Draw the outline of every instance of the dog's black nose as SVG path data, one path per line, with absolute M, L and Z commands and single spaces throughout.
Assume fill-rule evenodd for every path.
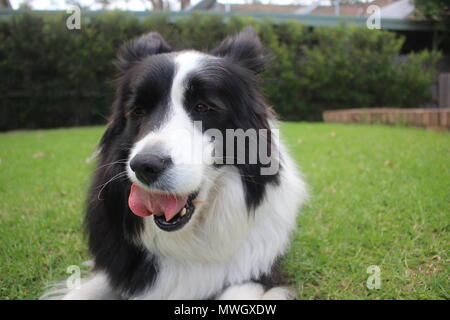
M 146 184 L 150 184 L 156 180 L 164 171 L 172 165 L 172 161 L 170 157 L 154 154 L 137 154 L 130 162 L 130 167 L 135 173 L 137 178 L 142 182 Z

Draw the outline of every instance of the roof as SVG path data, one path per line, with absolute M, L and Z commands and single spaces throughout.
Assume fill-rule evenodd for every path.
M 415 8 L 414 4 L 409 0 L 401 0 L 386 6 L 382 8 L 380 13 L 382 18 L 405 18 L 410 17 L 413 15 Z
M 255 3 L 253 4 L 226 4 L 218 2 L 214 4 L 214 0 L 204 0 L 200 2 L 207 2 L 212 5 L 207 8 L 202 8 L 217 11 L 248 13 L 248 12 L 275 13 L 273 14 L 283 13 L 290 14 L 328 16 L 335 16 L 335 6 L 321 6 L 314 2 L 311 6 L 293 5 L 279 5 Z M 381 16 L 384 18 L 395 18 L 399 19 L 411 17 L 414 10 L 414 6 L 410 0 L 376 0 L 368 3 L 346 4 L 341 4 L 339 7 L 339 16 L 360 17 L 365 17 L 369 15 L 367 11 L 369 6 L 376 5 L 380 7 L 381 11 Z
M 372 5 L 376 5 L 382 8 L 393 3 L 397 2 L 397 0 L 376 0 L 369 3 L 361 3 L 349 5 L 350 4 L 340 4 L 339 11 L 341 16 L 367 16 L 367 8 Z M 308 14 L 317 15 L 335 15 L 335 6 L 318 6 Z
M 282 5 L 262 4 L 258 3 L 252 4 L 230 4 L 216 3 L 216 5 L 212 7 L 212 10 L 232 12 L 256 12 L 279 13 L 293 13 L 300 9 L 306 7 L 299 5 Z

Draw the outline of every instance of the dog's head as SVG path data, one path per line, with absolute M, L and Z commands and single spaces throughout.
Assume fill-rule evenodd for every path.
M 263 70 L 264 56 L 259 38 L 251 28 L 247 28 L 236 36 L 223 41 L 220 46 L 209 53 L 194 51 L 182 51 L 174 52 L 158 33 L 149 33 L 126 45 L 120 50 L 118 64 L 120 75 L 113 114 L 100 145 L 102 153 L 108 153 L 108 159 L 124 163 L 131 186 L 128 203 L 132 212 L 139 216 L 154 215 L 156 226 L 165 231 L 178 230 L 186 224 L 199 206 L 196 200 L 199 194 L 205 195 L 223 166 L 233 165 L 241 175 L 248 207 L 257 205 L 263 196 L 263 184 L 273 179 L 275 175 L 261 175 L 260 168 L 269 163 L 261 164 L 259 151 L 251 148 L 252 142 L 257 148 L 263 141 L 267 151 L 271 148 L 270 129 L 271 111 L 266 105 L 258 89 L 258 73 Z M 239 142 L 236 130 L 244 136 L 244 144 L 230 147 L 227 136 Z M 257 153 L 252 163 L 250 150 Z M 256 136 L 248 133 L 249 129 L 255 132 Z

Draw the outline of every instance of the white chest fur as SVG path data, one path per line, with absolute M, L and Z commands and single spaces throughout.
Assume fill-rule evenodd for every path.
M 214 193 L 215 199 L 212 203 L 201 204 L 201 210 L 194 215 L 191 222 L 179 232 L 167 233 L 158 229 L 153 222 L 151 216 L 147 219 L 141 240 L 148 249 L 157 253 L 159 270 L 157 279 L 151 288 L 142 294 L 133 298 L 140 299 L 201 299 L 216 295 L 223 291 L 226 287 L 243 283 L 269 272 L 276 258 L 283 254 L 289 243 L 289 238 L 296 225 L 296 218 L 300 206 L 307 197 L 305 183 L 296 175 L 297 171 L 288 155 L 284 152 L 279 185 L 269 184 L 266 190 L 266 196 L 254 213 L 249 213 L 246 207 L 240 176 L 234 167 L 226 167 L 209 181 L 220 181 L 218 185 L 211 186 L 210 192 Z

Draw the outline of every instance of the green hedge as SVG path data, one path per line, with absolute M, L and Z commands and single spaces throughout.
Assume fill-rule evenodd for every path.
M 108 113 L 114 90 L 113 80 L 116 74 L 112 63 L 118 48 L 123 42 L 142 33 L 152 30 L 159 31 L 174 48 L 211 49 L 225 37 L 238 31 L 250 23 L 258 32 L 272 58 L 264 75 L 263 88 L 269 101 L 282 118 L 293 120 L 319 120 L 323 109 L 390 106 L 401 107 L 417 107 L 430 100 L 430 87 L 436 76 L 435 66 L 439 57 L 439 53 L 423 51 L 400 59 L 399 54 L 404 40 L 391 32 L 353 27 L 326 27 L 312 29 L 294 21 L 280 23 L 268 20 L 259 21 L 244 17 L 233 17 L 226 19 L 217 15 L 197 14 L 171 22 L 168 15 L 152 16 L 142 20 L 131 14 L 116 12 L 84 15 L 81 30 L 67 30 L 65 20 L 68 15 L 48 15 L 18 14 L 0 22 L 0 130 L 24 128 L 70 126 L 103 123 Z

